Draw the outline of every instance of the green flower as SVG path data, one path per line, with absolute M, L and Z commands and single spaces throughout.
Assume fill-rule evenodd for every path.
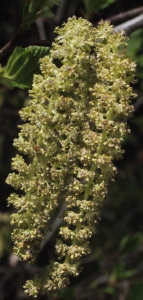
M 88 241 L 95 231 L 95 224 L 98 218 L 98 207 L 103 201 L 106 195 L 108 183 L 113 180 L 116 170 L 113 161 L 122 157 L 121 143 L 124 136 L 128 131 L 125 121 L 131 114 L 134 108 L 129 104 L 134 95 L 129 83 L 134 82 L 134 73 L 135 65 L 126 55 L 127 38 L 121 34 L 114 31 L 112 26 L 107 22 L 100 22 L 96 29 L 87 21 L 73 17 L 61 28 L 56 29 L 57 37 L 53 45 L 50 55 L 41 59 L 41 75 L 35 75 L 32 89 L 30 93 L 31 98 L 30 105 L 20 112 L 21 117 L 26 123 L 20 126 L 21 130 L 14 144 L 22 155 L 26 155 L 26 159 L 19 155 L 14 158 L 12 163 L 13 173 L 9 175 L 7 182 L 21 191 L 20 195 L 12 194 L 8 201 L 13 204 L 17 211 L 12 217 L 12 223 L 16 225 L 12 235 L 15 245 L 15 252 L 22 260 L 31 262 L 35 260 L 47 232 L 50 228 L 51 217 L 57 207 L 65 203 L 66 209 L 63 215 L 63 221 L 55 248 L 58 261 L 53 262 L 39 275 L 32 281 L 28 281 L 25 286 L 27 293 L 36 297 L 38 292 L 49 293 L 65 287 L 69 282 L 69 275 L 77 276 L 79 272 L 79 258 L 90 253 Z

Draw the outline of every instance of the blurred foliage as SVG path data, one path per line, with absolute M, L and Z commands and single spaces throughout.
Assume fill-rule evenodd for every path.
M 101 216 L 97 226 L 97 234 L 91 239 L 92 254 L 82 259 L 83 271 L 81 275 L 75 279 L 71 279 L 71 285 L 64 291 L 60 291 L 55 300 L 117 300 L 143 300 L 143 243 L 143 25 L 139 29 L 132 32 L 129 38 L 128 49 L 128 55 L 137 62 L 136 76 L 138 80 L 134 87 L 138 97 L 135 101 L 135 111 L 133 116 L 128 122 L 131 132 L 125 139 L 123 145 L 124 152 L 123 159 L 117 163 L 118 173 L 114 182 L 110 185 L 105 205 L 101 209 Z M 5 179 L 10 170 L 10 162 L 15 150 L 12 145 L 13 138 L 17 136 L 18 131 L 17 126 L 21 121 L 18 115 L 18 110 L 24 106 L 28 101 L 27 90 L 22 90 L 18 88 L 9 89 L 1 83 L 0 96 L 0 212 L 0 300 L 24 300 L 29 299 L 23 292 L 22 287 L 26 279 L 30 278 L 36 272 L 38 268 L 45 265 L 51 257 L 51 253 L 54 242 L 54 235 L 51 239 L 44 247 L 39 256 L 36 266 L 28 266 L 20 262 L 11 263 L 10 259 L 12 251 L 12 243 L 10 238 L 11 228 L 9 224 L 9 215 L 13 208 L 7 206 L 6 199 L 11 191 L 9 186 L 5 185 Z M 43 29 L 48 39 L 53 39 L 53 31 L 58 18 L 58 26 L 63 20 L 64 14 L 64 22 L 70 16 L 74 14 L 79 17 L 84 17 L 90 20 L 95 24 L 101 19 L 109 18 L 119 13 L 124 12 L 142 5 L 142 0 L 138 0 L 138 4 L 133 0 L 129 1 L 117 0 L 83 0 L 79 1 L 63 0 L 60 1 L 60 6 L 55 5 L 58 1 L 50 1 L 50 7 L 48 0 L 43 1 L 25 0 L 1 0 L 0 36 L 1 34 L 0 44 L 1 48 L 5 45 L 17 30 L 27 30 L 28 37 L 33 40 L 39 38 L 39 29 L 36 23 L 32 23 L 39 17 L 44 17 L 44 24 Z M 14 77 L 12 66 L 16 62 L 14 58 L 10 58 L 11 52 L 2 58 L 0 63 L 4 68 L 11 59 L 11 69 L 9 69 L 10 75 Z M 26 79 L 31 85 L 32 76 L 35 71 L 32 67 L 28 69 L 25 79 L 22 74 L 17 77 L 23 85 Z M 24 69 L 23 60 L 21 60 L 18 68 L 20 73 Z M 40 295 L 38 300 L 48 299 Z M 6 67 L 5 74 L 8 67 Z
M 128 49 L 127 52 L 131 59 L 135 61 L 136 61 L 137 65 L 136 73 L 136 77 L 139 78 L 143 79 L 143 54 L 142 50 L 143 44 L 143 28 L 136 30 L 132 33 L 131 33 L 128 45 Z
M 84 0 L 85 10 L 85 12 L 84 17 L 89 20 L 93 14 L 98 13 L 96 12 L 100 9 L 103 9 L 109 6 L 112 3 L 117 1 L 115 0 Z

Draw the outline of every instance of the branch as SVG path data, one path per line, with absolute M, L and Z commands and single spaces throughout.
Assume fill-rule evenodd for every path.
M 44 26 L 44 19 L 42 18 L 40 18 L 36 20 L 37 27 L 40 39 L 41 40 L 46 40 L 46 38 L 47 40 L 45 31 Z
M 51 238 L 60 225 L 63 220 L 62 217 L 63 212 L 66 210 L 66 206 L 64 202 L 57 216 L 53 222 L 52 227 L 52 231 L 48 232 L 47 234 L 44 242 L 41 249 L 42 250 L 45 245 Z
M 134 18 L 119 25 L 114 28 L 117 31 L 121 31 L 123 30 L 127 33 L 125 34 L 130 34 L 132 31 L 137 29 L 143 25 L 143 13 L 138 16 Z
M 115 22 L 120 21 L 124 19 L 127 19 L 134 16 L 139 14 L 143 12 L 143 6 L 137 8 L 121 13 L 120 13 L 116 15 L 109 18 L 107 19 L 110 20 L 111 22 Z
M 12 39 L 1 49 L 0 50 L 0 59 L 4 56 L 10 52 L 14 49 L 14 44 Z
M 57 12 L 55 15 L 54 20 L 55 24 L 59 24 L 58 25 L 64 22 L 68 17 L 73 17 L 71 16 L 75 15 L 78 5 L 78 1 L 74 0 L 62 0 L 61 5 L 58 7 Z
M 10 52 L 12 52 L 16 46 L 27 47 L 32 45 L 41 46 L 51 47 L 52 43 L 52 41 L 43 40 L 33 41 L 32 41 L 28 39 L 27 38 L 28 33 L 26 32 L 19 33 L 18 31 L 18 33 L 14 35 L 11 39 L 0 51 L 0 59 L 2 58 Z M 127 33 L 125 34 L 130 34 L 133 30 L 137 29 L 143 25 L 143 13 L 138 16 L 117 26 L 115 26 L 115 30 L 117 31 L 121 31 L 123 30 Z M 134 13 L 135 15 L 135 10 L 130 11 L 126 12 L 126 14 L 130 15 Z M 143 7 L 140 7 L 140 11 L 142 11 L 143 9 Z M 110 20 L 114 21 L 113 20 L 114 16 L 112 19 L 110 17 Z M 122 17 L 124 14 L 123 12 Z M 116 18 L 118 17 L 116 16 L 115 16 Z M 136 11 L 137 13 L 137 8 Z

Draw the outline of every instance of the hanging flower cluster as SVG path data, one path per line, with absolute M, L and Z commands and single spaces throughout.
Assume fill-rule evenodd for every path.
M 41 75 L 35 75 L 32 88 L 30 92 L 31 100 L 29 106 L 21 110 L 20 114 L 24 124 L 20 126 L 21 130 L 14 144 L 23 156 L 17 154 L 12 163 L 13 173 L 8 176 L 7 182 L 20 191 L 18 194 L 14 193 L 8 198 L 9 203 L 14 205 L 16 212 L 12 216 L 12 223 L 15 227 L 12 236 L 15 244 L 14 249 L 19 258 L 28 262 L 34 262 L 47 232 L 50 228 L 51 217 L 57 207 L 65 203 L 66 209 L 62 217 L 63 219 L 55 249 L 57 256 L 57 261 L 52 261 L 48 267 L 44 269 L 42 273 L 26 283 L 25 287 L 28 294 L 36 297 L 39 291 L 43 293 L 53 292 L 58 289 L 65 288 L 71 275 L 75 276 L 79 275 L 79 258 L 90 253 L 89 240 L 95 231 L 95 224 L 98 218 L 98 207 L 103 201 L 107 192 L 108 183 L 113 180 L 116 170 L 113 161 L 119 159 L 122 155 L 121 144 L 123 137 L 127 132 L 126 119 L 131 115 L 133 108 L 129 103 L 134 96 L 130 83 L 134 81 L 134 73 L 135 65 L 126 55 L 127 38 L 120 33 L 115 32 L 109 23 L 101 21 L 96 29 L 86 20 L 73 17 L 61 28 L 56 29 L 57 36 L 49 56 L 42 58 L 40 63 Z

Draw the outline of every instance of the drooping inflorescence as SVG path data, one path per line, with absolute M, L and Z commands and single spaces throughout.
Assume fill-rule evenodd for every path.
M 12 216 L 12 223 L 15 227 L 12 236 L 15 244 L 14 249 L 19 258 L 28 262 L 34 262 L 46 234 L 50 228 L 50 219 L 56 208 L 65 202 L 66 210 L 62 216 L 63 220 L 55 248 L 57 256 L 57 261 L 52 261 L 48 267 L 32 281 L 27 281 L 25 286 L 27 293 L 36 297 L 38 292 L 46 293 L 53 292 L 61 288 L 65 288 L 71 275 L 77 276 L 79 272 L 79 258 L 90 253 L 89 239 L 95 231 L 95 226 L 98 216 L 98 205 L 102 203 L 107 192 L 107 185 L 114 177 L 116 170 L 113 161 L 122 157 L 121 143 L 127 131 L 126 121 L 134 109 L 129 103 L 134 96 L 130 83 L 134 81 L 134 73 L 135 65 L 126 55 L 127 38 L 120 33 L 115 32 L 109 23 L 101 21 L 96 29 L 86 20 L 73 17 L 61 28 L 56 29 L 57 36 L 49 56 L 42 58 L 40 63 L 41 69 L 41 75 L 35 75 L 32 88 L 30 92 L 31 100 L 29 106 L 21 110 L 20 115 L 25 123 L 20 126 L 21 130 L 14 144 L 23 156 L 17 154 L 12 163 L 13 173 L 8 176 L 7 182 L 20 191 L 18 194 L 14 193 L 8 198 L 9 203 L 14 205 L 16 212 Z

